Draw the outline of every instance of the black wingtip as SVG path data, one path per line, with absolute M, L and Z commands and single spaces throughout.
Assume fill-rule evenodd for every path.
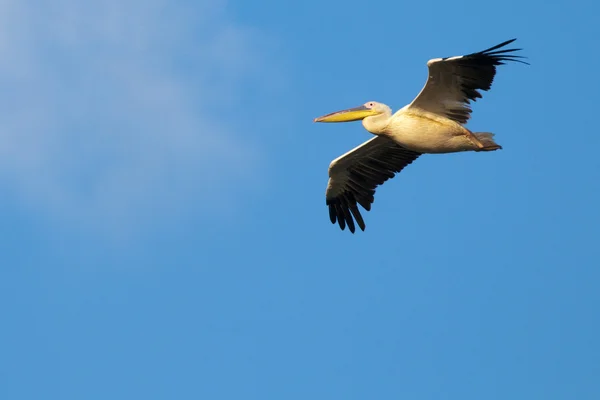
M 517 38 L 513 38 L 513 39 L 508 40 L 492 47 L 482 51 L 479 53 L 488 53 L 494 50 L 498 49 L 507 45 L 517 40 Z M 502 50 L 505 51 L 507 50 Z
M 352 204 L 349 208 L 357 223 L 362 231 L 366 230 L 365 229 L 365 224 L 361 214 L 356 204 Z
M 337 221 L 341 229 L 341 230 L 345 230 L 346 224 L 346 220 L 345 220 L 343 211 L 340 204 L 338 203 L 335 204 L 335 205 L 337 217 Z
M 527 62 L 522 60 L 528 58 L 523 56 L 517 55 L 507 54 L 522 50 L 522 48 L 517 48 L 503 49 L 503 47 L 517 40 L 517 37 L 512 39 L 508 40 L 482 51 L 474 54 L 476 55 L 489 56 L 494 58 L 499 64 L 504 64 L 503 61 L 508 61 L 521 63 L 527 65 L 531 65 Z
M 328 203 L 330 220 L 332 224 L 335 224 L 337 219 L 336 216 L 335 206 L 331 204 L 329 204 Z
M 358 225 L 361 230 L 364 231 L 366 226 L 362 216 L 359 211 L 356 202 L 354 202 L 342 197 L 342 198 L 331 200 L 327 199 L 326 203 L 329 209 L 329 216 L 332 224 L 338 224 L 343 232 L 347 226 L 350 232 L 354 234 L 356 230 L 356 225 Z

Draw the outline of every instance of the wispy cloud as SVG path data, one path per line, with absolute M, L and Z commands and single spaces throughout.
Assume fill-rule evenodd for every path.
M 215 110 L 225 110 L 233 104 L 242 83 L 247 80 L 268 60 L 261 48 L 259 32 L 234 24 L 225 13 L 223 3 L 212 0 L 194 2 L 157 0 L 106 0 L 99 2 L 59 0 L 48 3 L 24 0 L 3 0 L 0 5 L 0 186 L 7 188 L 29 207 L 51 217 L 96 228 L 117 225 L 135 224 L 149 214 L 173 214 L 190 212 L 194 208 L 214 208 L 236 185 L 242 185 L 257 172 L 259 148 L 244 135 L 239 137 Z

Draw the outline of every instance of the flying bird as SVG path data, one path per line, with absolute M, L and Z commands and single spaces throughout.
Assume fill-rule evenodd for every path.
M 357 205 L 369 211 L 374 200 L 376 187 L 393 177 L 423 154 L 437 154 L 470 151 L 495 151 L 503 148 L 493 140 L 494 133 L 484 132 L 473 132 L 465 127 L 471 113 L 470 102 L 482 97 L 479 90 L 488 91 L 491 87 L 498 66 L 510 61 L 525 63 L 521 56 L 509 54 L 522 49 L 502 49 L 517 39 L 512 39 L 485 50 L 467 55 L 432 59 L 427 62 L 428 78 L 420 93 L 412 102 L 394 113 L 386 104 L 370 101 L 360 106 L 328 114 L 314 119 L 314 122 L 347 122 L 361 120 L 365 129 L 376 136 L 332 161 L 329 167 L 329 179 L 326 191 L 326 198 L 330 219 L 333 224 L 337 222 L 343 231 L 347 225 L 351 232 L 355 233 L 355 220 L 361 230 L 365 231 L 365 223 Z

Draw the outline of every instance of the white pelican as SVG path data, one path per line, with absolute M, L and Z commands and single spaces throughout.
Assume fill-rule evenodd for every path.
M 512 39 L 483 51 L 462 56 L 432 59 L 428 61 L 428 78 L 425 85 L 417 97 L 411 103 L 394 113 L 387 105 L 373 101 L 357 107 L 332 113 L 316 118 L 313 122 L 344 122 L 361 120 L 365 129 L 377 136 L 330 162 L 326 197 L 331 223 L 338 223 L 343 231 L 348 224 L 350 232 L 356 232 L 353 217 L 364 232 L 365 224 L 357 205 L 369 211 L 374 200 L 375 189 L 415 160 L 423 153 L 447 153 L 467 151 L 493 151 L 503 148 L 494 141 L 492 132 L 472 132 L 464 127 L 471 114 L 470 102 L 482 97 L 478 90 L 489 90 L 496 72 L 496 66 L 508 61 L 524 62 L 518 59 L 524 57 L 508 54 L 522 49 L 499 49 L 517 39 Z

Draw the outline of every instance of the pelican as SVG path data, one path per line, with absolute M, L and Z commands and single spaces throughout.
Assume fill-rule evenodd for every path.
M 357 204 L 369 212 L 374 199 L 376 187 L 393 177 L 423 154 L 438 154 L 470 151 L 485 152 L 503 149 L 494 139 L 491 132 L 473 132 L 465 127 L 471 113 L 470 102 L 482 97 L 478 90 L 488 91 L 491 87 L 498 65 L 503 65 L 505 61 L 523 62 L 521 56 L 508 54 L 522 49 L 501 49 L 517 39 L 511 39 L 486 50 L 466 55 L 432 59 L 427 62 L 428 78 L 420 93 L 413 101 L 393 114 L 391 108 L 379 102 L 370 101 L 360 106 L 328 114 L 314 119 L 314 122 L 345 122 L 362 120 L 363 127 L 376 136 L 334 160 L 330 163 L 326 198 L 330 219 L 333 224 L 337 222 L 343 231 L 347 225 L 351 233 L 355 232 L 355 220 L 361 230 L 365 231 L 365 224 Z

